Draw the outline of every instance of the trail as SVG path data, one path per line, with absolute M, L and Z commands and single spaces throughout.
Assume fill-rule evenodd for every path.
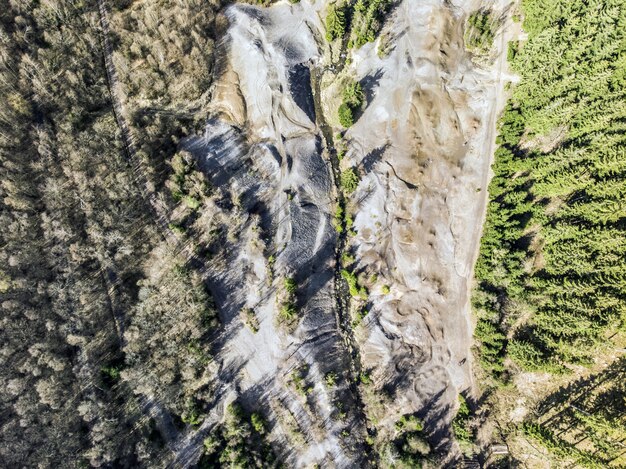
M 466 307 L 468 311 L 467 318 L 471 321 L 470 299 L 473 286 L 474 268 L 479 254 L 480 246 L 486 215 L 486 209 L 489 198 L 488 188 L 492 175 L 491 167 L 493 163 L 496 146 L 497 124 L 497 119 L 505 104 L 507 98 L 505 94 L 503 77 L 507 63 L 508 44 L 515 34 L 512 27 L 512 20 L 510 14 L 507 14 L 505 21 L 500 30 L 495 69 L 497 74 L 494 83 L 496 91 L 494 104 L 490 115 L 487 134 L 484 139 L 488 144 L 484 159 L 483 178 L 480 185 L 481 198 L 477 207 L 476 219 L 480 221 L 476 225 L 470 250 L 472 254 L 471 261 L 470 281 L 467 286 L 468 303 Z M 474 375 L 472 372 L 471 377 L 470 394 L 476 401 L 480 393 L 474 380 Z M 505 8 L 505 3 L 500 8 Z

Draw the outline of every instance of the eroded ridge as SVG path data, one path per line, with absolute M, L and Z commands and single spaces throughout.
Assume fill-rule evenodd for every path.
M 336 324 L 334 282 L 336 233 L 331 224 L 334 184 L 316 121 L 308 69 L 319 60 L 315 37 L 320 27 L 313 7 L 293 7 L 282 5 L 267 9 L 238 5 L 226 9 L 230 27 L 222 45 L 221 66 L 214 89 L 211 118 L 202 137 L 188 139 L 183 146 L 191 152 L 222 196 L 215 207 L 213 219 L 206 221 L 228 231 L 226 254 L 210 280 L 226 327 L 217 349 L 221 378 L 231 383 L 231 389 L 250 409 L 262 409 L 274 424 L 271 439 L 284 448 L 283 457 L 299 466 L 327 461 L 346 468 L 355 464 L 361 457 L 340 440 L 356 439 L 361 428 L 352 411 L 354 397 L 345 374 L 348 358 Z

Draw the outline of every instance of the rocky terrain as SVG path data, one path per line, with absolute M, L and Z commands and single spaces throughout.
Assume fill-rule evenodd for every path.
M 423 419 L 435 448 L 452 457 L 449 424 L 456 410 L 458 393 L 471 389 L 471 329 L 468 290 L 484 211 L 486 186 L 494 141 L 495 117 L 502 104 L 505 35 L 501 32 L 494 50 L 495 66 L 477 66 L 463 44 L 464 18 L 480 4 L 406 0 L 394 6 L 377 41 L 349 52 L 349 62 L 324 40 L 325 3 L 278 4 L 268 8 L 234 4 L 223 12 L 229 27 L 217 49 L 218 61 L 205 135 L 186 139 L 180 147 L 192 154 L 219 194 L 209 224 L 228 227 L 228 235 L 209 280 L 225 329 L 215 345 L 224 402 L 237 396 L 250 408 L 262 408 L 273 424 L 270 439 L 283 444 L 285 459 L 295 466 L 355 467 L 368 459 L 363 444 L 367 430 L 382 439 L 403 415 L 416 413 Z M 350 79 L 360 81 L 367 97 L 354 125 L 343 134 L 336 118 L 342 83 Z M 353 167 L 361 179 L 355 192 L 346 197 L 346 208 L 355 222 L 349 233 L 337 233 L 333 217 L 341 194 L 339 175 Z M 353 271 L 370 295 L 350 299 L 340 272 L 343 252 L 353 253 Z M 360 325 L 349 326 L 357 309 L 367 313 Z M 332 386 L 325 385 L 325 376 L 337 376 Z M 338 159 L 337 146 L 344 146 L 345 157 Z M 184 446 L 185 458 L 198 451 Z

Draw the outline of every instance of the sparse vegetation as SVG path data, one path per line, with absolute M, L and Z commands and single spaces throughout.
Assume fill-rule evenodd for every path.
M 341 269 L 341 275 L 348 284 L 349 290 L 352 297 L 356 298 L 367 299 L 368 295 L 367 289 L 363 286 L 360 285 L 357 276 L 353 272 L 346 269 Z
M 293 386 L 297 393 L 304 397 L 306 397 L 313 390 L 313 386 L 307 384 L 306 380 L 308 373 L 309 369 L 308 365 L 302 365 L 293 371 L 290 376 L 290 384 Z
M 336 39 L 340 39 L 344 37 L 346 28 L 346 20 L 345 7 L 335 4 L 331 4 L 328 8 L 326 19 L 326 39 L 330 42 Z
M 429 443 L 422 434 L 423 424 L 415 415 L 408 414 L 403 416 L 395 423 L 395 434 L 389 440 L 383 441 L 372 440 L 372 443 L 377 450 L 380 457 L 382 467 L 387 468 L 411 468 L 420 467 L 430 459 L 431 448 Z
M 253 333 L 257 333 L 259 329 L 259 322 L 255 312 L 252 308 L 245 308 L 242 310 L 243 320 L 247 327 L 249 327 Z
M 465 452 L 471 452 L 472 450 L 473 433 L 470 427 L 470 411 L 466 399 L 461 395 L 459 395 L 459 408 L 452 424 L 455 437 L 461 446 L 462 450 Z
M 338 109 L 338 116 L 340 124 L 344 127 L 347 128 L 351 127 L 354 123 L 354 114 L 352 109 L 349 105 L 345 103 L 341 103 Z
M 362 322 L 365 317 L 367 316 L 368 312 L 365 308 L 361 308 L 359 309 L 355 309 L 352 314 L 352 318 L 351 326 L 354 328 L 358 327 Z
M 199 463 L 199 468 L 224 467 L 264 468 L 274 466 L 276 458 L 271 447 L 265 440 L 264 436 L 267 430 L 265 419 L 258 413 L 247 414 L 237 402 L 229 405 L 225 413 L 224 420 L 212 430 L 210 435 L 204 441 L 205 451 Z
M 343 266 L 347 267 L 354 263 L 356 259 L 355 258 L 355 257 L 348 252 L 347 251 L 343 253 L 342 254 L 341 258 Z
M 364 102 L 364 94 L 360 83 L 356 82 L 348 82 L 343 91 L 342 96 L 343 100 L 338 110 L 338 115 L 340 123 L 343 127 L 348 128 L 354 124 L 355 120 L 355 114 L 360 111 Z
M 333 371 L 331 371 L 326 374 L 324 378 L 324 383 L 325 381 L 326 386 L 331 387 L 331 388 L 335 386 L 338 378 L 337 374 Z
M 357 0 L 353 7 L 351 27 L 351 37 L 349 43 L 349 47 L 354 47 L 358 48 L 369 42 L 373 42 L 382 28 L 385 17 L 390 10 L 392 3 L 390 0 Z
M 278 323 L 290 330 L 296 325 L 298 314 L 296 303 L 297 284 L 292 276 L 286 276 L 283 280 L 282 288 L 279 292 L 277 299 L 279 302 Z

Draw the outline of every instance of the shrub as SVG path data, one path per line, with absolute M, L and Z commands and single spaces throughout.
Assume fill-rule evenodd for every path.
M 251 329 L 253 333 L 257 333 L 259 329 L 259 322 L 257 316 L 252 308 L 246 308 L 242 310 L 244 323 Z
M 354 119 L 353 112 L 350 106 L 346 103 L 342 103 L 339 107 L 338 112 L 339 121 L 342 126 L 346 128 L 351 127 L 354 123 Z
M 342 263 L 344 266 L 348 266 L 353 263 L 355 262 L 355 257 L 353 256 L 348 252 L 344 252 L 341 257 Z
M 289 302 L 289 303 L 284 304 L 281 308 L 279 312 L 279 315 L 280 319 L 287 321 L 291 321 L 297 315 L 297 311 L 296 307 L 294 303 Z
M 350 194 L 354 192 L 358 186 L 359 182 L 359 178 L 353 168 L 350 168 L 343 171 L 340 176 L 340 184 L 342 189 L 348 194 Z
M 470 411 L 467 402 L 463 396 L 459 394 L 459 409 L 453 421 L 453 429 L 456 437 L 460 442 L 467 443 L 471 442 L 472 438 L 472 433 L 469 426 L 470 420 Z
M 357 276 L 352 272 L 342 268 L 341 272 L 341 276 L 345 279 L 348 284 L 350 293 L 354 297 L 359 297 L 363 299 L 367 299 L 367 291 L 364 287 L 359 285 Z
M 288 294 L 293 295 L 295 294 L 297 289 L 297 285 L 294 278 L 292 277 L 286 277 L 284 280 L 284 285 L 285 289 Z
M 415 415 L 407 415 L 409 414 L 403 416 L 396 422 L 395 426 L 396 430 L 400 432 L 419 432 L 423 430 L 423 424 L 419 418 Z
M 468 26 L 465 37 L 467 45 L 471 48 L 481 50 L 488 50 L 492 45 L 495 34 L 496 27 L 490 10 L 481 10 L 470 14 L 468 21 Z
M 325 383 L 328 387 L 334 387 L 336 383 L 337 379 L 337 375 L 335 372 L 331 371 L 326 374 L 324 379 Z
M 344 8 L 341 8 L 334 5 L 330 5 L 328 11 L 326 18 L 326 39 L 330 42 L 336 39 L 343 37 L 345 33 L 346 21 Z
M 364 308 L 358 310 L 353 313 L 353 319 L 351 324 L 353 328 L 357 327 L 361 324 L 366 315 L 367 317 L 368 311 Z
M 265 433 L 266 429 L 266 425 L 267 425 L 265 420 L 259 413 L 255 412 L 251 414 L 251 423 L 255 431 L 261 435 Z
M 203 418 L 198 407 L 198 403 L 192 398 L 188 398 L 185 403 L 185 409 L 181 416 L 181 420 L 185 423 L 190 425 L 195 426 L 199 425 L 203 419 Z
M 369 385 L 372 384 L 372 380 L 369 374 L 370 373 L 362 372 L 359 377 L 361 383 L 365 385 Z
M 342 94 L 343 102 L 349 106 L 354 109 L 361 107 L 363 103 L 365 97 L 362 88 L 361 84 L 355 81 L 349 83 L 344 89 Z
M 336 231 L 339 234 L 343 233 L 344 229 L 344 211 L 343 206 L 339 202 L 335 210 L 334 219 L 333 223 Z
M 346 85 L 342 93 L 343 101 L 338 110 L 339 120 L 342 126 L 347 128 L 353 125 L 355 112 L 359 110 L 362 106 L 364 101 L 364 94 L 361 86 L 359 82 L 353 81 Z

